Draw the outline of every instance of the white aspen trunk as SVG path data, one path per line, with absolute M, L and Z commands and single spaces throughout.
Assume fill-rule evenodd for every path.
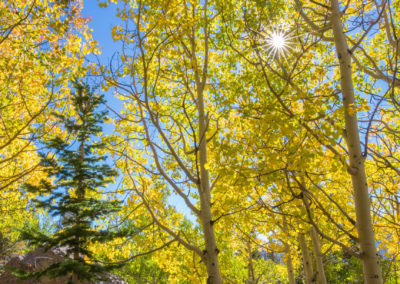
M 209 180 L 209 173 L 206 168 L 207 158 L 206 124 L 206 119 L 204 111 L 204 107 L 203 94 L 202 90 L 198 90 L 198 101 L 199 123 L 199 154 L 200 176 L 199 192 L 200 198 L 200 216 L 202 224 L 205 243 L 204 258 L 206 262 L 208 277 L 207 283 L 218 284 L 222 284 L 222 278 L 220 272 L 218 258 L 218 250 L 216 244 L 215 232 L 214 230 L 211 209 L 211 194 Z
M 249 239 L 247 244 L 248 254 L 248 281 L 246 281 L 250 284 L 256 283 L 255 280 L 254 270 L 253 263 L 252 253 L 251 240 Z
M 310 233 L 312 242 L 313 250 L 315 256 L 316 262 L 316 267 L 317 271 L 316 278 L 317 283 L 322 284 L 327 284 L 324 268 L 322 256 L 319 239 L 318 236 L 316 229 L 312 226 Z M 305 191 L 304 193 L 303 191 L 303 201 L 306 208 L 309 212 L 310 216 L 309 217 L 311 222 L 313 219 L 313 215 L 310 206 L 310 201 L 308 196 Z M 301 181 L 302 185 L 306 190 L 306 185 L 305 183 L 304 176 L 302 173 L 301 177 Z
M 284 246 L 285 250 L 286 258 L 286 264 L 288 276 L 289 284 L 295 284 L 295 281 L 293 263 L 291 253 L 290 246 L 287 242 L 283 241 Z M 287 237 L 289 238 L 289 233 L 286 221 L 286 219 L 284 216 L 283 223 L 283 230 Z
M 285 242 L 284 243 L 286 258 L 286 264 L 288 276 L 289 284 L 293 284 L 297 283 L 295 281 L 293 264 L 291 255 L 289 243 Z
M 327 284 L 326 276 L 325 275 L 323 261 L 323 257 L 321 252 L 320 243 L 317 233 L 314 227 L 312 227 L 310 231 L 312 239 L 313 249 L 316 261 L 317 275 L 317 283 L 322 284 Z
M 305 235 L 301 232 L 298 237 L 300 248 L 302 254 L 303 264 L 304 274 L 306 282 L 306 284 L 310 284 L 315 283 L 314 275 L 313 270 L 311 257 L 309 252 L 305 238 Z
M 354 194 L 356 218 L 356 222 L 361 252 L 361 259 L 363 264 L 364 280 L 366 284 L 378 284 L 382 283 L 382 277 L 380 268 L 379 259 L 376 248 L 376 244 L 370 212 L 370 202 L 366 176 L 364 162 L 365 157 L 363 157 L 362 153 L 357 120 L 357 112 L 349 110 L 355 106 L 354 90 L 352 77 L 351 60 L 351 54 L 344 34 L 343 27 L 340 16 L 340 10 L 338 0 L 331 0 L 332 12 L 331 20 L 337 54 L 340 66 L 341 86 L 345 116 L 345 123 L 347 139 L 346 138 L 350 161 L 349 172 L 351 176 Z

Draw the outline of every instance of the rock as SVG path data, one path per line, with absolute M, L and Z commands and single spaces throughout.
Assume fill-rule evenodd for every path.
M 22 256 L 22 255 L 14 257 L 5 265 L 8 266 L 18 268 L 27 271 L 32 272 L 44 269 L 50 265 L 62 261 L 66 256 L 66 249 L 60 248 L 45 252 L 42 248 L 38 248 Z M 46 277 L 43 277 L 39 280 L 18 280 L 18 278 L 11 273 L 13 272 L 7 270 L 0 275 L 0 283 L 15 284 L 66 284 L 69 278 L 69 276 L 60 277 L 55 279 L 50 279 Z M 129 284 L 119 276 L 114 274 L 108 273 L 104 273 L 105 278 L 110 280 L 104 281 L 98 281 L 91 284 Z M 81 282 L 78 284 L 89 284 L 89 282 Z

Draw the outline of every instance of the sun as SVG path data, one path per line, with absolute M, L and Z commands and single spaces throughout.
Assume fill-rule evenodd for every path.
M 269 44 L 274 48 L 278 50 L 284 48 L 286 44 L 286 39 L 284 35 L 279 33 L 273 33 L 271 36 Z
M 291 32 L 286 28 L 284 24 L 279 27 L 272 27 L 269 29 L 264 30 L 264 32 L 260 33 L 263 43 L 264 48 L 267 52 L 267 57 L 270 58 L 278 59 L 286 56 L 289 50 L 293 49 L 293 42 L 294 36 L 291 36 Z
M 279 57 L 285 53 L 288 50 L 289 46 L 289 39 L 287 33 L 286 35 L 284 31 L 274 31 L 265 36 L 265 44 L 266 48 L 269 52 L 268 57 L 272 56 L 274 59 L 277 55 Z
M 297 47 L 296 40 L 299 36 L 299 34 L 297 34 L 295 29 L 291 28 L 289 22 L 282 21 L 277 23 L 273 24 L 272 23 L 266 26 L 262 25 L 256 30 L 251 30 L 251 39 L 256 34 L 257 47 L 258 45 L 257 51 L 258 55 L 262 57 L 262 60 L 268 61 L 272 60 L 276 60 L 280 62 L 280 59 L 287 60 L 291 53 L 297 50 L 296 45 Z

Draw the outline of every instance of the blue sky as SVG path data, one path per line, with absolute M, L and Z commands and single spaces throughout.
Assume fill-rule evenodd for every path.
M 83 15 L 86 17 L 90 17 L 89 27 L 93 30 L 92 35 L 94 40 L 96 40 L 101 49 L 101 53 L 98 58 L 102 64 L 106 65 L 111 59 L 113 55 L 119 51 L 121 47 L 118 43 L 114 42 L 111 35 L 112 27 L 120 23 L 119 19 L 116 16 L 117 10 L 116 12 L 117 5 L 113 4 L 110 5 L 106 8 L 97 6 L 99 1 L 91 0 L 84 1 Z M 194 217 L 179 196 L 173 194 L 169 199 L 169 203 L 177 208 L 177 210 L 185 214 L 186 217 L 193 221 L 194 221 Z M 108 105 L 119 112 L 121 104 L 113 95 L 113 91 L 111 88 L 105 95 Z M 112 125 L 108 125 L 103 128 L 104 134 L 110 134 L 114 131 Z M 119 181 L 117 181 L 117 184 L 108 186 L 110 190 L 115 189 Z M 96 60 L 96 58 L 89 58 L 89 60 Z
M 94 39 L 98 42 L 102 50 L 100 58 L 103 64 L 110 60 L 114 52 L 118 50 L 118 44 L 114 42 L 111 36 L 111 28 L 119 22 L 116 16 L 116 5 L 111 5 L 106 8 L 99 7 L 97 1 L 93 0 L 87 1 L 84 1 L 84 6 L 83 13 L 85 17 L 91 17 L 91 21 L 89 23 L 89 27 L 93 30 L 92 34 Z
M 83 15 L 90 18 L 89 27 L 93 30 L 92 33 L 93 39 L 97 41 L 102 53 L 96 57 L 89 57 L 87 60 L 97 62 L 98 59 L 101 64 L 107 65 L 110 61 L 113 55 L 117 53 L 120 49 L 120 44 L 113 41 L 111 34 L 112 27 L 118 24 L 119 20 L 116 16 L 116 5 L 110 5 L 106 8 L 98 6 L 98 1 L 94 0 L 84 0 Z M 114 97 L 112 88 L 104 94 L 108 105 L 119 112 L 121 105 L 119 101 Z M 114 128 L 110 125 L 106 125 L 103 129 L 105 133 L 111 133 Z

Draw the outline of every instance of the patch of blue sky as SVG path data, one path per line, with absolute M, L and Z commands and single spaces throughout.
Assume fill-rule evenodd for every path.
M 119 42 L 115 42 L 112 37 L 112 27 L 122 23 L 116 15 L 118 13 L 117 8 L 122 8 L 122 5 L 110 5 L 106 8 L 99 6 L 97 1 L 85 1 L 84 4 L 83 15 L 90 18 L 89 27 L 93 30 L 92 33 L 93 39 L 97 41 L 98 45 L 101 49 L 101 54 L 96 56 L 92 55 L 87 58 L 88 61 L 102 64 L 109 67 L 113 59 L 119 57 L 119 52 L 122 51 L 122 44 Z M 195 217 L 186 206 L 180 196 L 174 193 L 172 189 L 171 190 L 172 194 L 167 198 L 169 205 L 175 207 L 177 211 L 183 213 L 186 219 L 195 222 Z M 116 118 L 116 113 L 120 113 L 123 107 L 123 103 L 115 95 L 115 88 L 111 88 L 106 92 L 104 93 L 108 108 L 111 109 L 110 116 Z M 119 176 L 115 183 L 109 185 L 106 191 L 110 192 L 116 190 L 121 184 L 123 177 L 121 171 Z M 104 135 L 110 135 L 114 133 L 114 127 L 112 123 L 108 123 L 103 126 Z M 115 161 L 109 157 L 106 161 L 113 166 Z M 126 196 L 119 196 L 125 201 Z

